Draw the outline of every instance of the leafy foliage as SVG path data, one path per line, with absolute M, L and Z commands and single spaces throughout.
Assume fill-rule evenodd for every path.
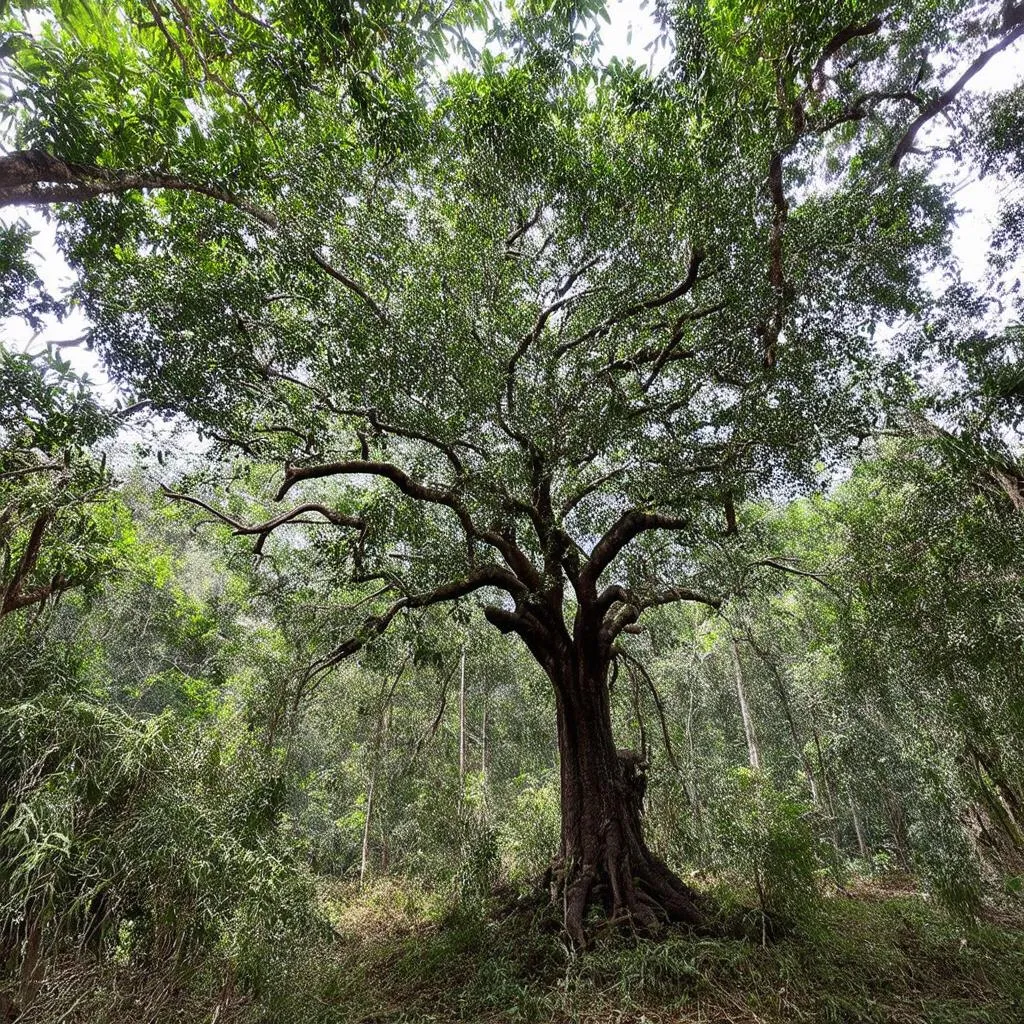
M 0 616 L 47 601 L 72 588 L 90 585 L 109 571 L 129 529 L 123 510 L 106 499 L 110 478 L 90 449 L 100 437 L 112 431 L 113 422 L 91 395 L 87 381 L 77 378 L 59 356 L 49 363 L 0 351 L 0 499 L 0 545 L 3 551 Z

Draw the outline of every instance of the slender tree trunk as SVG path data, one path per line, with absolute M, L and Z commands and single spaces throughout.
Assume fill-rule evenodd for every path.
M 998 750 L 994 749 L 983 750 L 969 743 L 968 748 L 978 765 L 985 773 L 997 791 L 1008 815 L 1019 830 L 1024 820 L 1024 806 L 1019 795 L 1007 779 Z
M 912 866 L 910 857 L 905 815 L 901 801 L 887 786 L 883 785 L 882 790 L 884 804 L 899 866 L 902 871 L 910 872 Z
M 828 770 L 825 763 L 818 730 L 816 724 L 812 723 L 812 731 L 819 768 L 820 777 L 823 782 L 827 804 L 828 812 L 834 823 L 836 818 L 835 803 Z
M 688 707 L 685 731 L 688 754 L 687 772 L 685 784 L 698 832 L 703 838 L 703 831 L 702 808 L 696 779 L 695 764 L 695 748 L 693 736 L 694 693 L 696 682 L 696 673 L 692 673 L 688 701 Z
M 855 801 L 851 791 L 849 795 L 849 805 L 857 841 L 859 853 L 860 857 L 864 860 L 869 859 L 869 852 Z
M 407 654 L 401 664 L 389 689 L 381 688 L 381 705 L 374 742 L 373 763 L 368 786 L 361 854 L 360 877 L 360 887 L 363 886 L 368 865 L 372 815 L 379 767 L 385 751 L 391 723 L 391 702 L 409 657 Z M 383 847 L 386 852 L 387 836 L 383 835 Z M 382 872 L 386 870 L 386 853 L 382 866 Z
M 1001 466 L 994 463 L 987 468 L 988 476 L 1002 489 L 1018 512 L 1024 513 L 1024 478 L 1015 467 Z
M 464 795 L 465 785 L 466 755 L 465 728 L 466 717 L 465 712 L 465 647 L 463 647 L 460 662 L 459 720 L 459 768 L 460 798 Z
M 700 926 L 704 921 L 699 895 L 684 884 L 648 848 L 643 840 L 641 818 L 645 781 L 639 756 L 631 751 L 618 751 L 614 745 L 607 682 L 607 664 L 594 664 L 570 654 L 556 667 L 555 682 L 561 779 L 562 831 L 559 859 L 555 871 L 556 887 L 562 898 L 566 928 L 577 946 L 586 944 L 583 924 L 587 906 L 599 900 L 613 921 L 628 922 L 644 931 L 655 931 L 664 921 L 677 920 Z
M 800 752 L 801 761 L 808 779 L 811 796 L 812 804 L 815 808 L 820 810 L 821 806 L 821 801 L 815 776 L 812 767 L 808 758 Z
M 376 777 L 376 769 L 371 774 L 368 790 L 362 841 L 360 873 L 359 879 L 361 889 L 364 884 L 368 864 L 369 850 L 369 843 Z
M 481 778 L 486 781 L 487 763 L 487 706 L 485 701 L 483 710 L 481 736 Z
M 758 770 L 761 766 L 760 754 L 753 721 L 746 698 L 742 669 L 737 642 L 734 636 L 731 640 L 731 647 L 735 681 L 748 751 L 749 762 L 752 769 Z
M 991 819 L 1017 849 L 1024 848 L 1024 837 L 1011 809 L 1012 802 L 1007 801 L 1005 792 L 1001 790 L 993 779 L 991 769 L 985 762 L 976 748 L 968 744 L 968 749 L 973 758 L 977 773 L 978 789 L 989 810 Z
M 45 967 L 42 953 L 43 947 L 43 933 L 42 914 L 31 915 L 25 940 L 22 946 L 22 958 L 19 992 L 19 1004 L 24 1007 L 33 1002 L 42 985 L 45 973 Z
M 773 659 L 755 643 L 752 637 L 748 637 L 749 642 L 768 669 L 787 722 L 796 753 L 800 761 L 808 781 L 813 806 L 817 809 L 821 810 L 821 799 L 816 774 L 810 759 L 805 752 L 796 724 L 783 673 Z

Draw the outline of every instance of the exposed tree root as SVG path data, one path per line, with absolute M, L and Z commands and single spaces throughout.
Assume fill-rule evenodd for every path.
M 602 908 L 605 927 L 651 937 L 661 934 L 668 924 L 682 924 L 702 933 L 711 933 L 714 918 L 706 904 L 706 899 L 677 878 L 665 864 L 645 849 L 642 856 L 621 858 L 606 854 L 597 868 L 593 863 L 576 867 L 563 861 L 554 865 L 548 876 L 552 901 L 561 904 L 563 925 L 575 948 L 586 948 L 588 911 L 595 907 Z

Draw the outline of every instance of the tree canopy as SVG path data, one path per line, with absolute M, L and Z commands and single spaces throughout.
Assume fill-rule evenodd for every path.
M 386 6 L 364 14 L 356 35 L 321 33 L 322 12 L 281 10 L 264 26 L 240 8 L 189 14 L 196 26 L 131 17 L 102 19 L 88 6 L 14 54 L 18 67 L 56 95 L 37 87 L 20 130 L 27 142 L 52 148 L 6 159 L 37 201 L 98 199 L 63 217 L 68 255 L 83 270 L 82 300 L 109 365 L 165 411 L 184 411 L 223 445 L 252 460 L 288 465 L 278 496 L 311 492 L 310 480 L 370 472 L 388 485 L 344 489 L 340 525 L 354 534 L 349 564 L 358 576 L 378 576 L 405 599 L 450 586 L 463 593 L 483 582 L 523 593 L 578 575 L 600 536 L 624 523 L 593 564 L 594 582 L 627 541 L 658 528 L 616 580 L 635 589 L 637 610 L 693 575 L 692 545 L 735 530 L 735 506 L 747 496 L 808 481 L 870 425 L 883 400 L 906 390 L 906 367 L 882 357 L 873 340 L 878 324 L 927 319 L 932 297 L 921 277 L 948 256 L 949 202 L 908 154 L 926 113 L 946 106 L 945 48 L 960 32 L 982 37 L 981 57 L 1008 44 L 1021 31 L 1011 8 L 983 31 L 957 5 L 934 11 L 779 8 L 744 31 L 731 8 L 684 8 L 670 24 L 684 41 L 670 70 L 655 79 L 628 65 L 577 71 L 534 44 L 501 56 L 486 50 L 474 70 L 422 77 L 410 53 L 443 45 L 443 27 L 431 23 L 375 38 L 373 25 L 415 15 Z M 111 87 L 131 74 L 117 57 L 174 69 L 145 79 L 145 119 Z M 56 76 L 43 60 L 70 59 L 68 40 L 105 58 L 80 63 L 91 83 Z M 308 33 L 322 39 L 304 58 L 259 59 L 276 29 L 298 46 Z M 62 91 L 95 97 L 91 124 L 54 119 Z M 404 137 L 376 136 L 383 112 L 402 94 L 409 100 Z M 388 95 L 368 114 L 359 108 L 361 61 Z M 430 546 L 437 557 L 401 566 L 394 545 Z M 209 67 L 213 38 L 231 74 Z M 224 84 L 251 66 L 243 93 Z

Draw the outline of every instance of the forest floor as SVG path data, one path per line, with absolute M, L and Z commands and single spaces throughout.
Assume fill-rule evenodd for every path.
M 331 904 L 336 934 L 334 969 L 324 963 L 319 979 L 332 981 L 316 997 L 325 1020 L 348 1024 L 397 1024 L 401 1022 L 579 1022 L 583 1024 L 667 1024 L 671 1022 L 886 1022 L 924 1024 L 1024 1021 L 1024 914 L 991 910 L 978 926 L 959 926 L 901 880 L 863 882 L 825 899 L 817 920 L 785 938 L 709 940 L 673 932 L 660 943 L 606 935 L 582 956 L 572 956 L 557 931 L 545 926 L 542 917 L 518 913 L 496 920 L 472 916 L 433 922 L 423 903 L 407 891 L 383 884 L 356 900 L 338 893 Z
M 121 1024 L 186 1024 L 428 1024 L 778 1024 L 796 1022 L 843 1024 L 1021 1024 L 1024 1020 L 1024 907 L 991 909 L 977 925 L 958 924 L 914 890 L 911 879 L 855 882 L 825 898 L 815 918 L 784 937 L 761 936 L 753 915 L 750 938 L 710 939 L 675 931 L 656 942 L 616 935 L 596 936 L 592 948 L 577 957 L 569 951 L 550 912 L 523 908 L 443 914 L 440 902 L 404 883 L 379 881 L 363 890 L 336 884 L 322 893 L 334 935 L 312 938 L 305 949 L 277 949 L 272 963 L 261 959 L 263 982 L 254 993 L 225 982 L 217 967 L 171 983 L 158 971 L 141 978 L 137 970 L 89 968 L 79 959 L 56 974 L 18 1024 Z

